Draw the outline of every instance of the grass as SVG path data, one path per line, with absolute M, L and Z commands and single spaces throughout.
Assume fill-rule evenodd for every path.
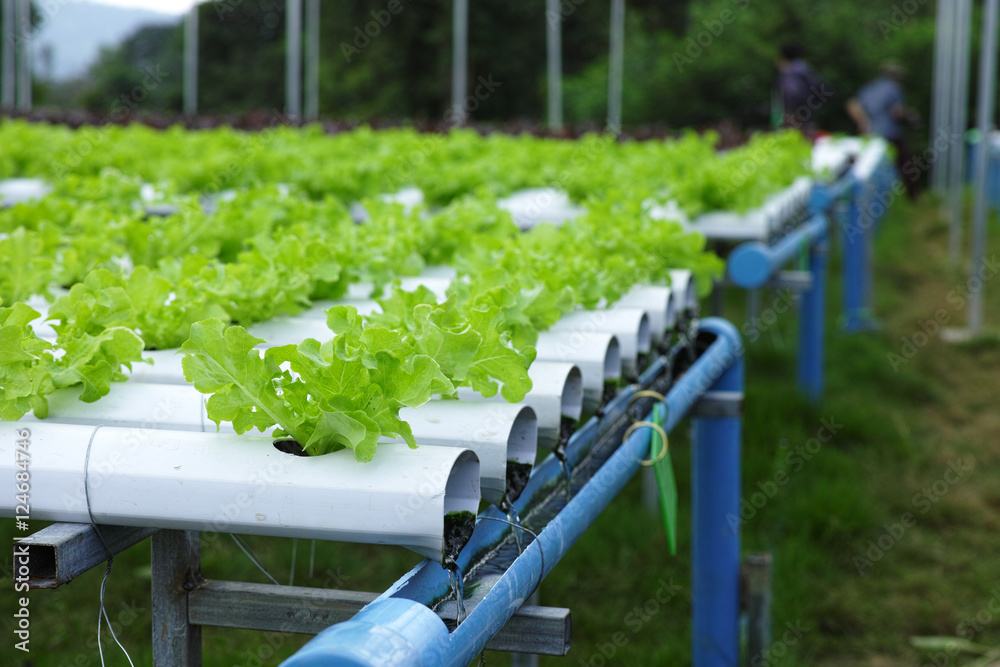
M 931 201 L 914 206 L 899 201 L 882 224 L 877 240 L 876 311 L 883 323 L 881 331 L 850 336 L 840 334 L 834 321 L 840 305 L 839 266 L 831 269 L 826 397 L 815 407 L 799 397 L 795 387 L 795 316 L 786 313 L 748 349 L 743 475 L 745 498 L 786 472 L 788 478 L 742 527 L 745 552 L 768 551 L 774 555 L 774 624 L 777 640 L 789 624 L 805 630 L 795 644 L 775 646 L 758 664 L 896 666 L 941 662 L 945 657 L 912 649 L 909 638 L 919 635 L 959 636 L 1000 647 L 1000 614 L 988 608 L 1000 581 L 1000 347 L 995 335 L 957 346 L 942 342 L 939 334 L 915 336 L 941 310 L 951 326 L 963 323 L 964 310 L 955 306 L 966 282 L 963 273 L 949 266 L 945 254 L 947 231 Z M 689 446 L 684 426 L 670 439 L 681 501 L 679 556 L 671 558 L 660 520 L 643 509 L 641 480 L 635 478 L 571 550 L 541 588 L 541 603 L 572 608 L 574 644 L 567 659 L 542 658 L 542 665 L 680 665 L 690 663 Z M 94 641 L 101 571 L 93 571 L 59 590 L 31 592 L 32 651 L 29 657 L 13 651 L 9 632 L 0 643 L 0 664 L 50 667 L 99 665 Z M 307 577 L 308 542 L 300 542 L 296 584 L 381 591 L 419 559 L 401 549 L 320 543 L 314 577 Z M 116 559 L 108 587 L 107 606 L 136 665 L 150 665 L 149 546 L 143 543 Z M 307 637 L 206 628 L 205 665 L 269 665 L 292 653 Z M 203 544 L 204 571 L 209 578 L 266 581 L 229 541 Z M 289 580 L 290 541 L 251 537 L 250 543 L 280 582 Z M 835 425 L 833 437 L 806 461 L 794 452 L 821 434 L 824 423 Z M 987 323 L 1000 324 L 1000 284 L 986 285 Z M 105 634 L 105 659 L 108 666 L 128 663 Z M 734 292 L 727 303 L 727 314 L 741 322 L 744 297 Z M 0 606 L 8 628 L 16 596 L 5 593 Z M 909 340 L 916 348 L 912 358 L 893 363 Z M 487 665 L 507 665 L 506 655 L 486 653 Z M 948 468 L 974 461 L 974 467 L 957 478 Z M 946 656 L 949 665 L 967 664 L 968 656 Z M 13 528 L 4 521 L 0 538 L 9 539 Z M 11 591 L 9 575 L 0 588 Z

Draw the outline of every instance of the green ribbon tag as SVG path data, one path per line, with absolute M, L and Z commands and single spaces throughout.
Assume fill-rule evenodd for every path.
M 668 541 L 671 555 L 677 555 L 677 518 L 678 496 L 672 465 L 671 455 L 668 447 L 664 456 L 653 465 L 658 487 Z M 651 434 L 651 445 L 650 456 L 654 461 L 660 458 L 660 454 L 666 445 L 658 432 L 654 429 Z M 655 403 L 652 414 L 652 421 L 662 427 L 666 416 L 666 407 L 661 403 Z

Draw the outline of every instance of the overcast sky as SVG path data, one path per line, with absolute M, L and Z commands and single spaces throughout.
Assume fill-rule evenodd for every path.
M 119 6 L 140 8 L 159 11 L 169 13 L 180 14 L 189 9 L 195 2 L 195 0 L 93 0 L 101 3 Z

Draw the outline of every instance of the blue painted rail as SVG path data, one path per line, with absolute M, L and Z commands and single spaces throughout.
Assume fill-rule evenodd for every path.
M 440 665 L 458 667 L 468 665 L 522 604 L 638 469 L 641 461 L 649 456 L 650 430 L 641 428 L 624 441 L 498 578 L 453 632 L 429 606 L 449 592 L 448 574 L 436 561 L 424 561 L 349 621 L 329 627 L 282 664 L 286 667 L 374 666 L 409 667 Z M 695 417 L 692 465 L 693 503 L 693 663 L 699 667 L 735 667 L 739 660 L 739 610 L 740 536 L 730 520 L 739 515 L 741 418 L 736 414 Z M 744 377 L 742 341 L 734 327 L 723 320 L 712 318 L 701 321 L 698 339 L 708 345 L 666 394 L 667 417 L 664 429 L 670 432 L 700 399 L 717 391 L 742 396 Z M 605 425 L 623 419 L 636 388 L 622 392 L 607 408 L 601 421 L 593 420 L 570 440 L 565 452 L 572 465 L 587 456 Z M 515 507 L 521 513 L 540 498 L 549 497 L 563 472 L 562 464 L 552 455 L 536 468 Z M 464 572 L 473 558 L 496 545 L 511 528 L 481 516 L 472 537 L 457 560 Z M 483 515 L 502 518 L 492 507 Z

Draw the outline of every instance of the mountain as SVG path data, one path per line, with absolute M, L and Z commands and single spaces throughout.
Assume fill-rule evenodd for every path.
M 84 74 L 100 53 L 101 48 L 116 45 L 143 25 L 158 24 L 176 24 L 182 19 L 178 15 L 142 9 L 129 8 L 93 2 L 57 2 L 39 4 L 43 21 L 34 36 L 35 70 L 40 77 L 51 77 L 58 82 Z M 51 63 L 47 62 L 47 52 L 51 52 Z

